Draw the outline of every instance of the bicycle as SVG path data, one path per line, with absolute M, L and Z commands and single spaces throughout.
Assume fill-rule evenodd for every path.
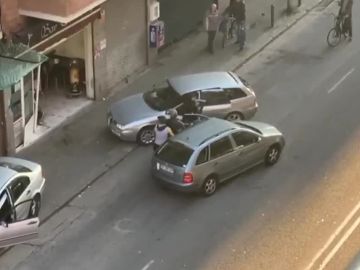
M 344 24 L 345 20 L 345 16 L 336 16 L 335 14 L 331 14 L 334 16 L 334 27 L 329 30 L 327 37 L 327 42 L 330 47 L 336 47 L 340 42 L 343 36 L 345 37 Z

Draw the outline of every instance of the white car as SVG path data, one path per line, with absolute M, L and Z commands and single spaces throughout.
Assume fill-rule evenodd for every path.
M 39 223 L 38 217 L 41 205 L 41 200 L 45 184 L 45 178 L 43 177 L 41 165 L 28 161 L 16 158 L 4 157 L 0 157 L 0 247 L 11 245 L 30 240 L 36 234 Z

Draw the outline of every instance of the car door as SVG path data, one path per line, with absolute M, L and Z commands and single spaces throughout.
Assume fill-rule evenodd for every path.
M 202 113 L 209 116 L 223 118 L 231 111 L 231 105 L 229 97 L 226 94 L 223 89 L 209 89 L 207 90 L 202 90 L 200 94 L 200 99 L 205 101 L 204 105 L 202 109 Z
M 219 176 L 219 180 L 222 181 L 227 179 L 235 174 L 236 166 L 236 161 L 237 157 L 235 152 L 234 147 L 228 135 L 223 137 L 210 144 L 210 155 L 209 168 L 213 168 L 213 172 Z
M 8 190 L 11 196 L 13 203 L 19 207 L 16 207 L 16 213 L 17 219 L 23 220 L 23 219 L 27 218 L 29 214 L 30 204 L 26 203 L 22 204 L 22 202 L 31 200 L 32 193 L 30 187 L 30 178 L 24 175 L 23 176 L 19 176 L 15 178 L 11 181 L 7 187 Z
M 236 163 L 239 165 L 237 169 L 239 172 L 244 170 L 257 164 L 264 159 L 264 151 L 261 145 L 261 141 L 262 139 L 260 135 L 249 131 L 237 131 L 231 134 L 233 139 L 236 146 L 235 151 L 237 155 L 237 159 Z
M 13 222 L 11 223 L 1 222 L 0 227 L 0 248 L 2 248 L 22 243 L 32 240 L 36 239 L 38 236 L 39 218 L 30 218 L 32 219 L 27 219 L 20 221 Z

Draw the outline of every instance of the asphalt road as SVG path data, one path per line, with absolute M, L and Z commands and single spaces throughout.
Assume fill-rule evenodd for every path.
M 152 149 L 139 147 L 69 205 L 69 211 L 77 212 L 77 216 L 66 229 L 37 250 L 15 269 L 41 270 L 90 269 L 159 270 L 180 269 L 305 269 L 314 260 L 313 269 L 318 268 L 336 242 L 317 259 L 316 254 L 321 251 L 341 223 L 360 200 L 360 188 L 358 182 L 360 178 L 360 127 L 359 116 L 360 38 L 356 35 L 351 43 L 345 42 L 333 50 L 327 47 L 325 38 L 333 19 L 327 14 L 333 7 L 326 10 L 316 10 L 239 71 L 245 77 L 253 84 L 258 94 L 260 110 L 254 119 L 271 123 L 284 132 L 287 142 L 282 158 L 276 166 L 270 169 L 261 166 L 228 182 L 213 197 L 205 198 L 163 190 L 153 183 L 149 176 L 149 161 Z M 360 246 L 358 228 L 345 248 L 334 254 L 339 260 L 329 262 L 328 269 L 342 269 L 350 262 Z M 354 29 L 360 28 L 360 18 L 354 17 Z M 360 5 L 356 2 L 353 9 L 358 9 Z

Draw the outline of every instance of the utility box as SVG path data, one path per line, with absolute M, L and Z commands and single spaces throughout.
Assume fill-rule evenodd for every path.
M 150 48 L 158 48 L 162 47 L 165 43 L 165 25 L 163 21 L 156 21 L 152 23 L 151 22 L 149 29 L 149 44 Z

